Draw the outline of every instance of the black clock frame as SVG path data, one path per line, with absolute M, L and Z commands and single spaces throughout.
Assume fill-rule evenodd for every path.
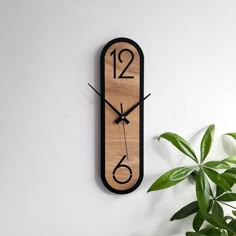
M 100 59 L 101 93 L 101 101 L 100 99 L 101 107 L 101 176 L 103 183 L 106 187 L 108 189 L 112 192 L 119 194 L 125 194 L 129 193 L 133 191 L 141 184 L 143 177 L 144 172 L 143 168 L 144 163 L 143 156 L 144 151 L 143 144 L 143 140 L 144 118 L 144 102 L 140 103 L 139 116 L 139 174 L 139 178 L 134 186 L 128 189 L 124 190 L 119 190 L 115 189 L 109 185 L 106 179 L 105 174 L 105 60 L 105 56 L 108 49 L 114 44 L 120 42 L 126 42 L 132 45 L 136 48 L 139 53 L 140 59 L 140 92 L 139 90 L 140 97 L 140 101 L 144 96 L 144 56 L 142 50 L 138 44 L 131 39 L 127 38 L 119 37 L 121 38 L 116 38 L 108 42 L 103 49 L 101 53 Z

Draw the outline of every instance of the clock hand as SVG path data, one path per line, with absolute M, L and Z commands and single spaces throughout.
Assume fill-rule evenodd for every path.
M 121 113 L 107 100 L 93 87 L 88 83 L 89 86 L 103 99 L 110 107 L 110 109 L 111 107 L 113 111 L 119 115 L 119 118 L 117 119 L 123 120 L 128 124 L 129 122 L 122 113 Z M 117 123 L 116 121 L 117 125 L 119 122 Z
M 125 144 L 126 152 L 127 160 L 128 158 L 128 150 L 126 136 L 125 128 L 124 119 L 122 123 L 123 127 L 123 129 Z M 121 112 L 123 115 L 123 110 L 122 103 L 120 104 L 121 108 Z
M 124 113 L 123 112 L 123 116 L 121 116 L 114 121 L 118 124 L 122 119 L 122 118 L 125 119 L 128 114 L 129 114 L 138 106 L 147 98 L 152 94 L 150 92 L 148 95 L 143 98 L 133 106 Z

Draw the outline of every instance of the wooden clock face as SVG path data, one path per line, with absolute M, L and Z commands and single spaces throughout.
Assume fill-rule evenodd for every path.
M 109 42 L 104 48 L 101 55 L 101 95 L 103 99 L 101 99 L 101 160 L 102 180 L 106 187 L 113 192 L 118 193 L 128 193 L 136 189 L 142 181 L 143 175 L 143 103 L 139 101 L 143 100 L 143 68 L 144 60 L 141 48 L 132 40 L 125 38 L 118 38 Z

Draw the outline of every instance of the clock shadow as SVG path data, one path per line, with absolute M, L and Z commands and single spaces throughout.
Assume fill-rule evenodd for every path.
M 114 195 L 114 193 L 113 193 L 106 188 L 102 181 L 101 174 L 101 101 L 99 96 L 92 91 L 94 95 L 95 99 L 95 105 L 94 110 L 95 108 L 94 127 L 95 127 L 94 134 L 95 132 L 94 139 L 95 146 L 94 155 L 94 177 L 96 184 L 100 190 L 107 194 Z M 101 88 L 100 83 L 101 79 L 100 74 L 100 55 L 102 51 L 104 45 L 100 47 L 99 47 L 96 53 L 94 63 L 94 80 L 93 84 L 96 89 L 100 92 Z

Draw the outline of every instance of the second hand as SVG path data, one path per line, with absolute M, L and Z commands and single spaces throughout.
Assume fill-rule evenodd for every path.
M 123 129 L 125 144 L 126 152 L 127 160 L 128 158 L 128 152 L 127 143 L 126 136 L 125 127 L 124 120 L 122 120 Z M 121 112 L 123 115 L 123 107 L 121 102 L 120 107 L 121 105 Z

